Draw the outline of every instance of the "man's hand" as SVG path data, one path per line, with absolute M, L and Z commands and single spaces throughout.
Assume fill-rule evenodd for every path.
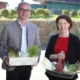
M 33 64 L 32 67 L 37 66 L 39 64 L 37 63 L 35 64 Z
M 4 61 L 6 64 L 6 65 L 10 66 L 9 61 L 9 57 L 5 57 Z

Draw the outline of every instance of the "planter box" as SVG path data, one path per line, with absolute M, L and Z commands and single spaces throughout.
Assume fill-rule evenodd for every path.
M 38 62 L 38 57 L 24 57 L 18 58 L 20 57 L 14 58 L 10 57 L 9 59 L 9 63 L 11 66 L 15 66 L 26 65 L 36 65 Z

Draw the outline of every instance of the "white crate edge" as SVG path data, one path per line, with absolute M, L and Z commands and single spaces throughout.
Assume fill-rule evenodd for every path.
M 9 59 L 9 63 L 11 66 L 15 66 L 26 65 L 36 65 L 38 62 L 38 57 L 26 57 L 18 58 L 20 57 L 14 58 L 10 57 Z

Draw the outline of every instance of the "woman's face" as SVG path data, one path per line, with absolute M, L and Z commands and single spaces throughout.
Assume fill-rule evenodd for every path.
M 69 24 L 65 19 L 59 19 L 58 22 L 58 27 L 59 31 L 63 33 L 67 32 L 70 26 L 70 22 Z

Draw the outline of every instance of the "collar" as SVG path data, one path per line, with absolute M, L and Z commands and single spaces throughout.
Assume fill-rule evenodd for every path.
M 23 27 L 18 19 L 18 22 L 22 29 L 22 27 Z M 28 22 L 27 22 L 24 27 L 28 25 Z

